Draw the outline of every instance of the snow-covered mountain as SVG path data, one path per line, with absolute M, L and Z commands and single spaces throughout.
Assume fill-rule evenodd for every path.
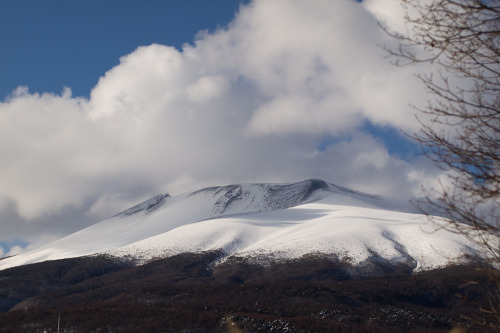
M 311 254 L 319 254 L 347 262 L 357 267 L 367 267 L 375 262 L 405 265 L 414 270 L 424 270 L 442 266 L 461 259 L 464 255 L 473 253 L 473 247 L 461 236 L 436 227 L 426 216 L 393 210 L 394 204 L 379 197 L 358 192 L 319 180 L 309 180 L 292 184 L 247 184 L 212 187 L 172 197 L 167 194 L 157 196 L 110 218 L 32 251 L 13 257 L 0 260 L 0 270 L 36 262 L 105 253 L 113 256 L 137 259 L 141 262 L 185 252 L 221 251 L 221 261 L 233 259 L 264 263 L 274 260 L 294 259 Z

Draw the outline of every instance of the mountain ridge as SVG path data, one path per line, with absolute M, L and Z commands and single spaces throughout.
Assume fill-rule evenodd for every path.
M 462 260 L 463 256 L 475 252 L 467 240 L 443 230 L 433 230 L 432 224 L 422 215 L 395 210 L 393 203 L 380 197 L 352 190 L 317 179 L 312 179 L 296 183 L 278 184 L 259 183 L 239 184 L 210 187 L 174 196 L 161 194 L 125 210 L 109 219 L 100 222 L 32 251 L 0 261 L 0 269 L 48 260 L 62 259 L 102 253 L 118 257 L 134 258 L 140 263 L 145 263 L 153 259 L 189 252 L 223 251 L 222 261 L 232 258 L 264 264 L 274 260 L 288 260 L 315 253 L 324 255 L 333 259 L 346 258 L 354 266 L 369 271 L 376 261 L 391 264 L 403 264 L 416 271 L 439 267 Z M 423 232 L 421 228 L 427 228 L 430 234 Z

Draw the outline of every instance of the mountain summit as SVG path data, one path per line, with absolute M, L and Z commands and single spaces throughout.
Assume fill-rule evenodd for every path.
M 97 254 L 103 254 L 136 260 L 140 263 L 185 252 L 220 251 L 219 262 L 230 260 L 241 260 L 265 264 L 271 261 L 290 260 L 309 255 L 318 255 L 345 262 L 360 270 L 368 271 L 377 265 L 402 265 L 413 271 L 424 270 L 442 266 L 461 260 L 464 256 L 473 252 L 472 247 L 465 238 L 438 228 L 423 215 L 397 211 L 392 208 L 396 205 L 380 197 L 355 191 L 320 180 L 315 179 L 297 183 L 285 184 L 241 184 L 211 187 L 175 196 L 163 194 L 141 203 L 110 218 L 32 251 L 0 261 L 0 269 L 44 261 Z

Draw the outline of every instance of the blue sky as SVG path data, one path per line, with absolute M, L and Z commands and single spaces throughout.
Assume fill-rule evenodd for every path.
M 428 98 L 415 74 L 433 70 L 426 67 L 397 68 L 391 65 L 380 45 L 395 45 L 393 40 L 378 27 L 380 23 L 393 30 L 401 29 L 402 14 L 397 0 L 336 1 L 324 0 L 260 0 L 94 1 L 7 1 L 0 2 L 0 175 L 0 241 L 5 256 L 14 245 L 17 249 L 30 248 L 78 230 L 159 193 L 175 194 L 213 185 L 240 182 L 289 182 L 319 177 L 340 185 L 405 201 L 418 196 L 422 184 L 433 182 L 439 172 L 419 155 L 417 147 L 400 132 L 414 133 L 419 127 L 410 104 L 418 105 Z
M 88 97 L 90 90 L 107 70 L 118 64 L 120 57 L 131 52 L 141 45 L 158 43 L 181 48 L 184 43 L 191 43 L 198 31 L 206 29 L 211 31 L 225 26 L 232 20 L 241 0 L 219 0 L 215 1 L 197 0 L 149 0 L 145 2 L 134 0 L 91 0 L 81 1 L 51 0 L 45 1 L 7 0 L 0 2 L 0 39 L 2 43 L 0 50 L 0 95 L 2 99 L 19 85 L 28 85 L 31 91 L 44 92 L 60 92 L 64 86 L 71 87 L 74 95 Z

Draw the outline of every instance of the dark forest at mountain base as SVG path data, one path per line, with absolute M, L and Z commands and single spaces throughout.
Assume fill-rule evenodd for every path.
M 104 256 L 99 256 L 59 260 L 23 266 L 0 271 L 0 332 L 56 332 L 60 316 L 60 332 L 340 332 L 447 332 L 454 327 L 466 327 L 468 332 L 494 332 L 500 329 L 496 320 L 480 310 L 479 306 L 488 300 L 488 279 L 485 273 L 470 266 L 457 266 L 413 274 L 403 269 L 385 268 L 385 276 L 354 276 L 348 264 L 316 256 L 265 266 L 235 261 L 214 265 L 219 256 L 217 252 L 199 254 L 187 253 L 155 261 L 141 266 Z

